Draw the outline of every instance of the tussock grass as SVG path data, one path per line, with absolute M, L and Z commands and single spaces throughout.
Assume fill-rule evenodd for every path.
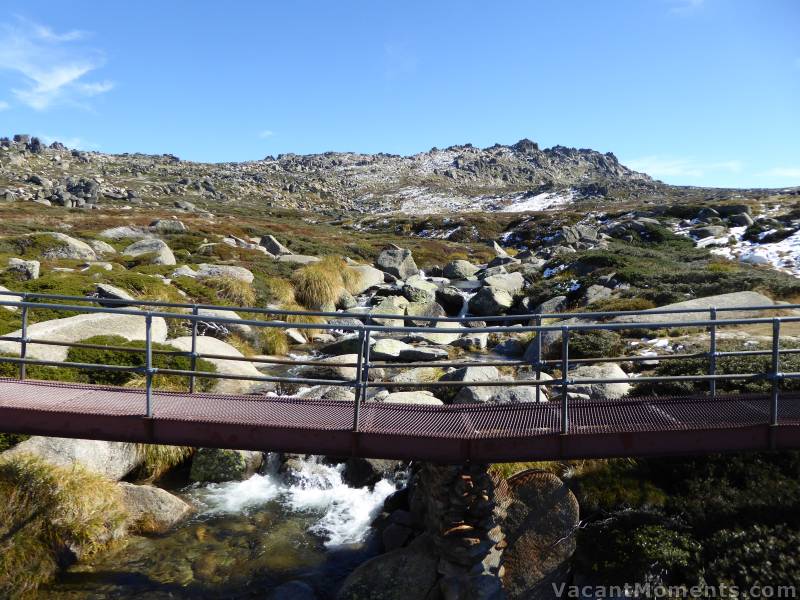
M 273 355 L 284 355 L 288 354 L 289 348 L 289 340 L 285 331 L 277 328 L 265 327 L 259 333 L 259 339 L 262 351 L 266 354 Z
M 176 446 L 149 444 L 137 444 L 136 449 L 143 462 L 141 469 L 146 477 L 157 478 L 183 462 L 187 459 L 194 453 L 195 449 L 187 446 Z
M 292 275 L 292 283 L 294 284 L 296 300 L 306 308 L 316 310 L 330 308 L 334 305 L 339 297 L 344 286 L 341 271 L 333 268 L 328 264 L 321 262 L 310 264 L 296 270 Z
M 229 303 L 236 306 L 253 306 L 256 302 L 256 294 L 251 284 L 241 280 L 229 277 L 214 277 L 204 279 L 203 283 L 207 286 L 216 290 L 216 294 L 219 300 Z
M 33 456 L 18 456 L 10 459 L 0 460 L 0 597 L 14 599 L 34 596 L 38 587 L 53 578 L 59 566 L 59 561 L 69 549 L 78 548 L 83 559 L 90 556 L 103 548 L 118 535 L 126 516 L 116 484 L 77 466 L 65 468 L 50 465 Z
M 279 277 L 268 277 L 263 280 L 263 285 L 267 300 L 279 304 L 295 303 L 295 291 L 293 285 L 289 280 Z
M 290 324 L 323 324 L 328 322 L 324 317 L 306 314 L 302 314 L 300 315 L 289 315 L 284 317 L 285 321 Z M 300 330 L 307 339 L 319 334 L 323 331 L 320 329 L 311 328 L 309 329 L 302 329 Z M 296 303 L 290 303 L 281 307 L 285 310 L 294 311 L 304 311 L 308 309 Z

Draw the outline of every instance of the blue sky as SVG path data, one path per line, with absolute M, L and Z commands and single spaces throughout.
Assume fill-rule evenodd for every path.
M 451 2 L 335 2 L 85 1 L 4 0 L 0 6 L 0 134 L 26 132 L 89 149 L 116 152 L 174 153 L 185 159 L 216 161 L 256 159 L 285 152 L 307 153 L 334 150 L 408 154 L 467 141 L 481 147 L 529 138 L 545 147 L 559 144 L 614 152 L 623 162 L 670 183 L 727 186 L 800 186 L 800 1 L 662 0 Z

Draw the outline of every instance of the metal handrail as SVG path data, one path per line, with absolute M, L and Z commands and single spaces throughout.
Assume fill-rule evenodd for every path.
M 26 379 L 28 365 L 138 373 L 145 376 L 145 417 L 153 418 L 153 379 L 158 374 L 187 377 L 190 394 L 195 392 L 197 377 L 205 378 L 351 387 L 356 391 L 353 412 L 353 432 L 359 432 L 361 406 L 367 399 L 368 389 L 377 387 L 436 388 L 504 386 L 534 386 L 538 402 L 542 385 L 561 389 L 561 434 L 569 434 L 570 387 L 603 383 L 708 381 L 710 398 L 717 396 L 717 381 L 742 380 L 769 380 L 772 384 L 769 425 L 778 426 L 781 380 L 800 379 L 800 373 L 780 373 L 780 355 L 800 353 L 798 348 L 780 349 L 781 323 L 800 321 L 800 315 L 719 319 L 719 312 L 744 311 L 783 311 L 800 307 L 796 305 L 631 311 L 610 311 L 595 313 L 561 313 L 481 317 L 423 317 L 426 322 L 466 322 L 476 320 L 494 322 L 524 319 L 533 324 L 518 326 L 491 326 L 464 328 L 425 326 L 390 326 L 366 322 L 376 319 L 408 320 L 406 315 L 317 312 L 145 301 L 117 300 L 0 291 L 0 295 L 19 297 L 16 301 L 0 300 L 0 306 L 21 308 L 22 327 L 18 336 L 0 336 L 0 340 L 20 343 L 19 357 L 0 357 L 0 361 L 19 365 L 19 378 Z M 357 338 L 356 362 L 330 363 L 320 360 L 292 360 L 273 357 L 253 357 L 204 354 L 197 351 L 198 325 L 200 321 L 254 327 L 351 331 Z M 371 360 L 371 335 L 398 333 L 535 333 L 534 357 L 530 360 L 502 361 L 441 361 L 398 363 Z M 572 358 L 569 351 L 571 333 L 596 330 L 658 330 L 672 327 L 708 329 L 710 351 L 681 354 Z M 30 311 L 39 309 L 69 312 L 117 314 L 143 317 L 145 321 L 145 348 L 38 339 L 29 337 Z M 491 366 L 530 366 L 535 372 L 535 378 L 530 380 L 465 382 L 461 381 L 410 382 L 370 380 L 370 369 L 391 369 L 423 367 Z M 634 378 L 570 378 L 571 366 L 601 362 L 640 362 L 681 359 L 706 358 L 710 361 L 706 375 L 646 376 Z M 342 380 L 295 376 L 239 375 L 198 370 L 198 359 L 206 359 L 297 366 L 329 366 L 354 369 L 354 378 Z M 145 353 L 145 366 L 108 365 L 74 362 L 63 362 L 28 358 L 31 344 Z M 717 351 L 718 329 L 726 325 L 772 324 L 772 346 L 771 350 Z M 182 320 L 191 324 L 191 351 L 154 349 L 152 330 L 155 318 Z M 636 315 L 664 315 L 708 313 L 709 318 L 688 321 L 544 323 L 545 319 L 584 317 L 601 318 Z M 284 321 L 252 319 L 200 314 L 203 309 L 288 316 L 305 315 L 356 319 L 351 323 L 288 323 Z M 717 374 L 717 359 L 731 356 L 771 356 L 770 369 L 760 373 Z M 561 356 L 557 360 L 542 357 L 542 333 L 558 332 L 561 342 Z M 153 356 L 189 356 L 191 369 L 156 368 Z M 560 365 L 561 375 L 558 379 L 542 379 L 542 368 Z M 171 312 L 130 308 L 131 305 L 155 308 L 184 308 L 191 312 Z M 83 305 L 29 301 L 35 298 L 50 300 L 83 302 Z

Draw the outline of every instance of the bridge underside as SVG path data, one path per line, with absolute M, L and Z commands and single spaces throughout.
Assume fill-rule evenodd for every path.
M 782 393 L 778 426 L 769 426 L 770 404 L 769 396 L 735 395 L 708 397 L 653 397 L 608 401 L 570 401 L 569 434 L 562 435 L 559 402 L 537 404 L 424 406 L 380 403 L 362 404 L 358 432 L 353 432 L 354 403 L 259 396 L 233 396 L 154 391 L 153 418 L 144 418 L 145 399 L 143 390 L 49 382 L 0 379 L 0 432 L 105 440 L 315 454 L 420 460 L 450 463 L 469 461 L 496 462 L 690 454 L 745 450 L 800 449 L 800 394 Z

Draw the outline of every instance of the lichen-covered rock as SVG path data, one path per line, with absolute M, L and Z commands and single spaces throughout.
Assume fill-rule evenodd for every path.
M 466 279 L 475 275 L 480 269 L 468 261 L 464 260 L 454 260 L 444 266 L 442 275 L 449 279 Z
M 191 480 L 198 482 L 220 482 L 246 479 L 253 475 L 260 467 L 263 461 L 263 453 L 254 451 L 221 449 L 201 448 L 193 456 L 190 473 Z
M 84 242 L 62 233 L 58 232 L 49 232 L 37 235 L 50 237 L 50 241 L 47 248 L 42 252 L 42 258 L 49 259 L 66 259 L 89 260 L 97 260 L 97 255 L 90 245 Z
M 507 546 L 503 555 L 504 570 L 503 583 L 509 600 L 534 600 L 552 597 L 552 584 L 564 583 L 568 574 L 568 562 L 576 548 L 575 532 L 579 523 L 579 506 L 576 498 L 564 483 L 554 474 L 536 471 L 525 471 L 514 476 L 508 480 L 510 503 L 506 509 L 506 517 L 502 525 L 506 538 Z
M 505 314 L 513 304 L 513 297 L 507 290 L 491 287 L 482 287 L 469 301 L 469 309 L 471 313 L 480 316 L 489 316 Z
M 25 260 L 18 258 L 10 258 L 8 262 L 8 266 L 7 270 L 16 274 L 20 277 L 26 280 L 34 280 L 39 278 L 41 267 L 40 261 L 35 260 Z
M 258 378 L 262 375 L 251 362 L 240 360 L 228 360 L 220 358 L 206 358 L 207 361 L 213 364 L 217 373 Z M 202 354 L 229 356 L 235 358 L 244 358 L 243 354 L 233 346 L 226 342 L 210 336 L 198 336 L 196 340 L 197 351 Z M 212 391 L 219 393 L 230 394 L 244 394 L 249 393 L 263 383 L 256 380 L 238 379 L 226 379 L 218 378 Z M 192 336 L 183 336 L 166 341 L 167 343 L 182 351 L 187 352 L 191 351 L 192 343 Z
M 236 266 L 208 264 L 204 263 L 197 266 L 199 267 L 195 277 L 202 278 L 216 278 L 218 277 L 236 279 L 248 283 L 252 283 L 254 279 L 253 273 L 246 268 Z
M 596 383 L 578 384 L 571 386 L 572 391 L 587 395 L 594 400 L 601 400 L 618 399 L 628 394 L 632 386 L 626 382 L 616 383 Z M 593 365 L 584 365 L 570 371 L 570 377 L 577 379 L 627 379 L 628 376 L 617 363 L 601 363 Z
M 357 276 L 356 279 L 357 283 L 351 291 L 355 294 L 360 294 L 369 289 L 383 284 L 385 280 L 384 272 L 369 265 L 355 265 L 348 268 Z
M 259 245 L 263 247 L 271 254 L 276 256 L 287 255 L 293 255 L 292 251 L 282 244 L 272 235 L 266 235 L 261 237 Z

